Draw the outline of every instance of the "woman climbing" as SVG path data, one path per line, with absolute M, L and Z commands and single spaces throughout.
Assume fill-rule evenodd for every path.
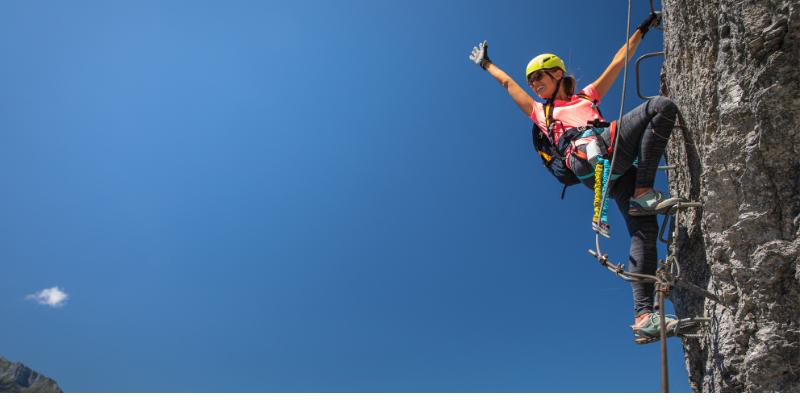
M 675 121 L 677 109 L 673 102 L 664 97 L 653 98 L 624 115 L 618 131 L 615 124 L 606 123 L 596 106 L 616 80 L 625 63 L 626 46 L 631 56 L 648 29 L 659 24 L 659 15 L 651 13 L 616 54 L 609 65 L 598 79 L 576 93 L 574 77 L 567 75 L 563 60 L 552 54 L 540 54 L 530 61 L 526 68 L 526 78 L 533 91 L 544 103 L 537 102 L 510 77 L 489 59 L 487 41 L 473 49 L 470 59 L 494 77 L 505 89 L 519 107 L 534 123 L 534 141 L 546 165 L 559 180 L 567 185 L 580 182 L 593 189 L 595 180 L 594 165 L 600 156 L 611 157 L 614 140 L 619 139 L 611 175 L 613 182 L 609 196 L 614 199 L 625 221 L 631 240 L 629 266 L 631 272 L 650 274 L 656 273 L 658 225 L 656 215 L 673 205 L 676 199 L 665 199 L 661 193 L 653 189 L 656 171 Z M 634 326 L 635 343 L 647 343 L 659 339 L 659 316 L 654 311 L 654 287 L 653 283 L 633 282 Z M 667 315 L 666 320 L 668 333 L 673 333 L 677 323 L 675 316 Z

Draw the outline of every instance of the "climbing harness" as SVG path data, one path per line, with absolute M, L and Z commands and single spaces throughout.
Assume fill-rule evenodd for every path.
M 599 155 L 607 156 L 612 148 L 606 146 L 601 136 L 606 127 L 610 129 L 612 145 L 616 122 L 611 123 L 604 121 L 596 99 L 592 99 L 584 93 L 577 93 L 575 97 L 588 101 L 595 113 L 593 120 L 587 122 L 587 126 L 573 127 L 563 132 L 557 143 L 552 137 L 555 124 L 561 122 L 554 119 L 554 114 L 555 107 L 554 98 L 548 99 L 544 106 L 546 133 L 541 130 L 537 124 L 532 124 L 532 139 L 534 147 L 538 153 L 544 165 L 557 180 L 564 185 L 561 196 L 563 200 L 566 188 L 594 175 L 576 176 L 570 168 L 568 161 L 569 156 L 574 155 L 583 160 L 589 160 L 587 153 L 576 149 L 583 144 L 589 145 L 593 142 L 597 142 Z M 556 86 L 560 88 L 560 79 Z
M 663 392 L 669 392 L 669 381 L 667 361 L 667 340 L 668 334 L 665 316 L 665 300 L 669 298 L 673 287 L 677 287 L 725 306 L 724 302 L 716 295 L 682 278 L 676 254 L 679 249 L 677 242 L 680 226 L 680 213 L 691 208 L 702 208 L 702 203 L 679 199 L 663 211 L 666 216 L 659 231 L 659 239 L 668 245 L 668 255 L 666 259 L 659 261 L 659 266 L 654 275 L 626 271 L 623 263 L 611 263 L 607 254 L 603 253 L 600 246 L 600 236 L 610 238 L 610 228 L 607 221 L 607 198 L 616 176 L 610 174 L 614 167 L 615 156 L 619 139 L 612 139 L 611 161 L 599 157 L 594 173 L 595 177 L 592 227 L 595 233 L 595 249 L 587 250 L 600 264 L 620 278 L 628 282 L 647 282 L 655 284 L 660 318 L 660 332 L 658 338 L 647 339 L 641 343 L 661 342 L 661 386 Z M 686 338 L 698 338 L 704 336 L 699 332 L 708 326 L 710 319 L 705 316 L 697 316 L 678 320 L 674 330 L 668 335 Z M 619 116 L 616 122 L 617 131 L 621 130 L 621 124 L 624 113 L 624 107 L 627 79 L 628 54 L 629 50 L 628 36 L 630 31 L 631 0 L 628 0 L 628 9 L 625 42 L 625 53 L 623 75 L 623 83 Z M 638 59 L 636 64 L 637 94 L 644 100 L 652 98 L 643 96 L 639 90 L 639 64 L 643 59 L 664 54 L 663 51 L 644 55 Z M 674 231 L 666 240 L 664 236 L 668 224 L 673 225 Z M 659 170 L 673 170 L 675 166 L 661 166 Z M 650 0 L 651 13 L 657 14 Z

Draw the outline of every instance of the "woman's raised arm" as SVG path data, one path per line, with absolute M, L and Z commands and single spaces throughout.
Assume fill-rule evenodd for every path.
M 609 65 L 599 78 L 592 83 L 600 99 L 610 90 L 624 66 L 625 62 L 626 47 L 628 47 L 628 58 L 629 62 L 641 40 L 650 28 L 658 24 L 660 20 L 660 15 L 652 12 L 637 28 L 635 32 L 616 54 Z
M 525 114 L 528 118 L 533 110 L 535 102 L 533 98 L 514 81 L 508 74 L 492 63 L 488 56 L 488 43 L 484 41 L 474 48 L 470 58 L 474 62 L 480 66 L 490 74 L 503 86 L 514 101 Z

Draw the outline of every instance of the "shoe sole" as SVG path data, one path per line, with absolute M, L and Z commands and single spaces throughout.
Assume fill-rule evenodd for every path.
M 631 216 L 650 216 L 657 215 L 659 214 L 657 210 L 653 209 L 630 209 L 628 213 Z
M 634 339 L 634 343 L 642 345 L 657 342 L 661 339 L 659 338 L 642 337 L 638 337 Z
M 634 331 L 635 337 L 634 342 L 638 344 L 647 344 L 656 342 L 660 341 L 660 336 L 636 335 Z M 668 332 L 666 338 L 674 337 L 679 337 L 679 334 L 671 333 Z
M 637 336 L 634 340 L 634 343 L 639 344 L 647 344 L 654 343 L 660 341 L 660 337 Z M 684 337 L 684 336 L 683 332 L 679 334 L 669 334 L 668 333 L 667 338 L 674 337 Z
M 637 331 L 634 325 L 631 325 L 632 332 L 634 333 L 634 342 L 637 344 L 647 344 L 656 342 L 660 340 L 660 333 L 656 336 L 651 336 Z M 666 335 L 667 338 L 671 337 L 680 336 L 684 331 L 679 330 L 680 322 L 672 327 L 668 327 Z

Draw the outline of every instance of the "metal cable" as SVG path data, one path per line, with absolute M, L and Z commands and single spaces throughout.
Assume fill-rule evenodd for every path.
M 631 10 L 631 0 L 628 0 L 627 20 L 625 38 L 625 53 L 623 73 L 623 82 L 619 116 L 617 121 L 616 132 L 617 135 L 614 140 L 614 148 L 612 154 L 612 159 L 610 169 L 613 178 L 614 166 L 617 159 L 616 155 L 619 144 L 620 136 L 622 129 L 622 120 L 624 113 L 624 107 L 627 79 L 627 69 L 629 52 L 630 46 L 629 41 Z M 604 190 L 600 208 L 603 209 L 610 190 L 613 186 L 614 180 L 610 179 L 609 183 Z
M 625 58 L 623 72 L 623 83 L 620 107 L 620 113 L 617 122 L 616 132 L 617 136 L 614 139 L 614 147 L 612 153 L 612 159 L 610 167 L 610 176 L 613 177 L 614 165 L 617 157 L 616 154 L 620 138 L 621 128 L 621 121 L 624 114 L 624 103 L 626 90 L 627 76 L 627 70 L 629 46 L 629 39 L 628 35 L 630 31 L 631 7 L 631 0 L 628 0 L 627 20 L 625 38 Z M 604 208 L 610 188 L 613 186 L 614 180 L 610 178 L 608 183 L 604 189 L 601 199 L 600 206 L 600 211 Z M 601 256 L 600 247 L 599 233 L 596 232 L 596 247 L 597 257 Z

